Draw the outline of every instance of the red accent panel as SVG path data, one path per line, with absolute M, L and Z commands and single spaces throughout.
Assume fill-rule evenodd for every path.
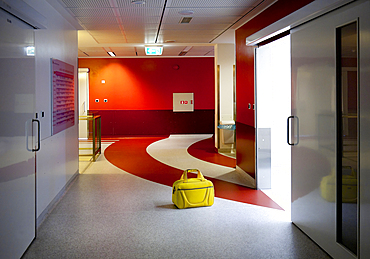
M 294 12 L 300 9 L 315 0 L 302 0 L 298 1 L 294 0 L 279 0 L 272 5 L 260 14 L 245 24 L 240 28 L 236 31 L 242 32 L 246 37 L 251 35 L 272 24 Z M 244 47 L 245 45 L 245 37 L 244 39 Z
M 236 90 L 237 94 L 236 98 L 237 120 L 238 121 L 247 125 L 254 127 L 254 109 L 253 111 L 254 98 L 254 47 L 249 47 L 243 46 L 243 48 L 239 48 L 239 52 L 237 52 L 236 61 L 237 70 L 236 83 Z M 245 37 L 244 39 L 244 46 L 245 44 Z
M 236 137 L 237 165 L 239 167 L 246 172 L 255 179 L 255 157 L 256 159 L 255 152 L 255 129 L 254 127 L 237 122 L 236 125 Z
M 220 165 L 230 167 L 234 167 L 235 169 L 236 164 L 236 160 L 230 157 L 225 156 L 218 153 L 217 149 L 214 146 L 214 138 L 207 138 L 209 139 L 202 140 L 191 145 L 187 150 L 189 154 L 201 160 Z
M 214 109 L 215 105 L 214 64 L 214 57 L 209 58 L 139 58 L 105 58 L 79 59 L 79 68 L 90 68 L 89 78 L 90 84 L 89 102 L 91 110 L 170 110 L 173 106 L 173 93 L 194 93 L 194 109 Z M 173 65 L 178 65 L 179 69 L 175 70 Z M 100 82 L 105 79 L 105 83 Z M 99 98 L 99 102 L 94 101 Z M 105 98 L 109 102 L 104 102 Z
M 94 110 L 88 112 L 91 114 L 101 115 L 101 120 L 102 126 L 101 128 L 102 136 L 111 136 L 146 135 L 144 136 L 157 135 L 184 134 L 214 134 L 214 110 L 196 110 L 193 112 L 174 112 L 171 110 Z
M 128 139 L 124 139 L 111 145 L 106 149 L 104 154 L 108 161 L 120 168 L 139 177 L 168 186 L 172 186 L 174 182 L 180 178 L 183 172 L 183 171 L 166 165 L 159 162 L 146 153 L 146 149 L 149 144 L 164 138 L 132 138 Z M 209 179 L 213 182 L 215 190 L 215 196 L 220 198 L 272 208 L 281 210 L 283 209 L 261 191 L 252 189 L 238 185 L 207 177 Z M 169 192 L 169 202 L 171 199 L 171 192 Z

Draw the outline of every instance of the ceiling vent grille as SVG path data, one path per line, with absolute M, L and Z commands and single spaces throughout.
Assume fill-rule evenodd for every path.
M 180 21 L 180 24 L 186 24 L 190 23 L 193 18 L 194 17 L 182 17 Z

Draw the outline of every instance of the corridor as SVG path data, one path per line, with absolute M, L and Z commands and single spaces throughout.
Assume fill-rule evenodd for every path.
M 331 258 L 290 222 L 286 218 L 286 212 L 278 207 L 272 208 L 266 205 L 257 206 L 252 203 L 242 202 L 216 197 L 212 207 L 179 210 L 171 203 L 171 186 L 150 181 L 138 176 L 141 172 L 126 171 L 112 164 L 103 153 L 94 164 L 80 164 L 80 173 L 72 183 L 65 194 L 38 229 L 37 237 L 22 258 Z M 187 148 L 201 139 L 182 136 L 172 139 L 170 138 L 156 141 L 146 150 L 156 163 L 145 165 L 154 168 L 165 163 L 179 169 L 186 164 L 192 165 L 196 162 L 196 166 L 200 167 L 206 178 L 222 179 L 231 182 L 241 178 L 229 174 L 232 169 L 202 161 L 188 154 Z M 134 146 L 123 146 L 126 151 L 121 159 L 135 164 L 140 163 L 140 157 L 133 158 L 137 152 Z M 103 141 L 103 148 L 108 155 L 115 142 L 132 141 L 136 138 Z M 132 150 L 132 158 L 127 154 Z M 218 190 L 215 184 L 216 196 Z M 148 163 L 146 159 L 143 163 Z

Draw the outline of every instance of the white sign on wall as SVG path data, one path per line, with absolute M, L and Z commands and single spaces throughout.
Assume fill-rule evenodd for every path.
M 194 110 L 194 104 L 193 93 L 173 93 L 173 112 L 193 112 Z

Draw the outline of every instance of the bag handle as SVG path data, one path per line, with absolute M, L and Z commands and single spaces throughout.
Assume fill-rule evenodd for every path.
M 188 182 L 188 180 L 187 173 L 190 172 L 188 173 L 193 172 L 197 172 L 197 178 L 201 180 L 201 181 L 205 181 L 205 179 L 201 172 L 197 169 L 188 169 L 184 171 L 182 175 L 180 180 L 184 180 L 184 182 Z

